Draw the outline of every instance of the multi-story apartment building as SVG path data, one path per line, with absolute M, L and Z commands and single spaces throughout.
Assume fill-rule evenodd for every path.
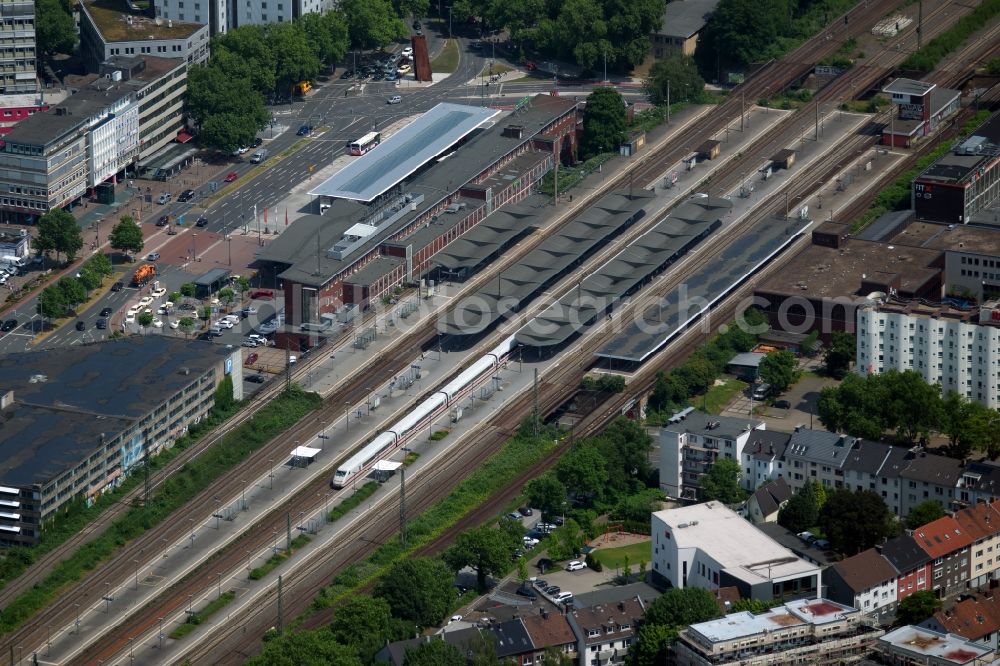
M 951 596 L 964 589 L 970 572 L 970 547 L 973 540 L 953 517 L 945 516 L 913 531 L 913 537 L 918 546 L 924 550 L 932 560 L 931 565 L 932 569 L 931 588 L 941 597 Z
M 22 94 L 26 93 L 35 94 L 39 89 L 36 71 L 35 7 L 33 2 L 22 0 L 0 0 L 0 95 Z
M 687 414 L 683 420 L 666 426 L 662 429 L 660 441 L 661 449 L 660 486 L 668 497 L 694 499 L 698 498 L 699 480 L 719 457 L 734 459 L 739 465 L 743 459 L 744 448 L 751 437 L 758 437 L 765 426 L 763 422 L 750 419 L 710 415 L 703 412 L 694 411 Z
M 672 649 L 675 666 L 784 666 L 788 664 L 836 665 L 857 661 L 869 651 L 884 632 L 858 610 L 826 599 L 792 601 L 757 615 L 747 611 L 729 614 L 722 618 L 692 625 L 681 631 Z
M 210 27 L 211 34 L 224 33 L 241 26 L 288 22 L 310 13 L 319 13 L 334 9 L 337 3 L 332 0 L 253 0 L 249 2 L 240 2 L 236 0 L 166 0 L 156 5 L 156 17 L 164 22 L 169 20 L 205 24 Z
M 932 573 L 931 564 L 933 559 L 919 546 L 913 536 L 906 534 L 889 540 L 876 548 L 893 566 L 897 573 L 896 578 L 897 589 L 896 594 L 897 603 L 916 592 L 931 589 Z
M 80 13 L 80 50 L 84 65 L 91 72 L 98 72 L 101 65 L 117 55 L 126 57 L 147 55 L 184 60 L 187 64 L 206 63 L 209 56 L 209 28 L 207 24 L 182 22 L 158 18 L 152 19 L 142 13 L 129 11 L 123 6 L 115 9 L 109 4 L 90 1 L 79 3 Z
M 894 666 L 996 666 L 996 650 L 957 635 L 933 631 L 926 628 L 909 625 L 894 630 L 878 638 L 875 648 L 880 662 Z
M 712 501 L 653 513 L 651 527 L 653 554 L 653 572 L 677 588 L 696 587 L 715 591 L 722 587 L 736 587 L 742 597 L 765 600 L 780 599 L 818 598 L 821 587 L 821 567 L 798 557 L 721 503 Z
M 622 600 L 614 604 L 601 604 L 575 609 L 566 616 L 578 639 L 577 651 L 580 656 L 580 663 L 612 666 L 625 663 L 630 646 L 634 641 L 643 620 L 646 608 L 640 597 Z
M 155 336 L 18 354 L 18 359 L 0 363 L 0 384 L 7 393 L 0 400 L 4 426 L 0 433 L 0 459 L 6 461 L 0 474 L 0 546 L 31 545 L 38 541 L 43 524 L 62 508 L 81 497 L 89 503 L 140 467 L 144 456 L 169 447 L 212 408 L 217 387 L 226 376 L 232 376 L 234 398 L 242 398 L 242 364 L 239 352 L 209 344 Z
M 867 615 L 875 615 L 880 616 L 893 611 L 897 600 L 897 571 L 887 559 L 876 549 L 872 548 L 836 563 L 826 570 L 824 577 L 827 585 L 827 594 L 829 598 L 857 609 Z
M 775 480 L 780 477 L 786 477 L 784 454 L 791 435 L 787 433 L 771 430 L 758 430 L 753 432 L 750 440 L 744 448 L 742 456 L 742 482 L 745 489 L 751 491 Z
M 954 518 L 964 532 L 973 541 L 970 546 L 969 569 L 966 576 L 969 587 L 978 587 L 986 585 L 1000 575 L 1000 500 L 989 503 L 978 503 L 955 513 Z
M 944 394 L 953 391 L 970 400 L 978 402 L 992 409 L 1000 408 L 1000 378 L 996 367 L 1000 356 L 1000 306 L 995 302 L 985 303 L 980 310 L 961 310 L 948 305 L 931 305 L 918 301 L 899 302 L 890 300 L 859 308 L 857 315 L 857 371 L 863 375 L 881 373 L 890 369 L 917 371 L 928 383 L 939 384 Z

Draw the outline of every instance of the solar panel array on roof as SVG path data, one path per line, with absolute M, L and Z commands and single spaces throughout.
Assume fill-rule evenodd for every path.
M 487 107 L 476 107 L 447 103 L 440 103 L 414 121 L 383 141 L 379 147 L 353 161 L 308 193 L 314 196 L 323 196 L 369 202 L 389 190 L 432 159 L 443 153 L 468 134 L 498 114 L 497 110 Z
M 627 191 L 616 191 L 604 197 L 594 206 L 584 211 L 558 233 L 547 239 L 518 262 L 503 272 L 497 281 L 493 281 L 462 301 L 459 305 L 438 322 L 439 333 L 450 335 L 475 335 L 484 331 L 509 312 L 515 312 L 541 289 L 563 275 L 574 265 L 580 262 L 608 239 L 645 215 L 645 207 L 655 195 L 645 190 L 637 190 L 631 194 Z
M 732 207 L 731 201 L 719 198 L 699 198 L 684 202 L 667 217 L 620 252 L 612 259 L 517 332 L 516 339 L 519 344 L 535 347 L 546 347 L 562 344 L 612 306 L 614 302 L 638 289 L 642 283 L 674 262 L 720 226 L 723 217 Z
M 635 362 L 641 362 L 663 346 L 689 323 L 727 294 L 747 276 L 753 273 L 805 230 L 801 222 L 766 218 L 718 252 L 700 269 L 685 279 L 683 296 L 674 290 L 659 299 L 659 303 L 647 309 L 638 320 L 633 322 L 599 351 L 596 356 Z M 692 304 L 698 304 L 697 312 Z

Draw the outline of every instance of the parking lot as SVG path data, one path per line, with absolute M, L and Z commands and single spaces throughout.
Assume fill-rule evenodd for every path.
M 753 408 L 758 417 L 764 421 L 769 429 L 790 432 L 798 425 L 822 427 L 816 416 L 816 407 L 821 390 L 828 386 L 835 386 L 839 383 L 833 379 L 811 373 L 803 375 L 797 383 L 776 398 L 780 400 L 787 400 L 791 406 L 787 410 L 753 401 Z M 723 416 L 744 417 L 750 413 L 751 401 L 748 390 L 736 395 L 722 412 Z

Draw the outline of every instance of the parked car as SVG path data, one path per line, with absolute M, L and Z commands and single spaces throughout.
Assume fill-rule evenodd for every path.
M 517 589 L 516 594 L 527 598 L 531 600 L 537 599 L 537 593 L 528 586 L 522 586 Z
M 256 137 L 253 142 L 252 144 L 252 148 L 256 148 L 262 145 L 264 140 L 260 137 Z
M 247 366 L 251 366 L 256 363 L 259 357 L 257 353 L 251 353 L 246 357 L 244 364 Z
M 830 549 L 831 545 L 829 541 L 825 539 L 819 539 L 814 542 L 815 547 L 821 550 L 826 550 Z
M 411 57 L 413 54 L 413 48 L 410 46 L 406 46 L 408 47 L 403 48 L 400 54 L 404 57 Z
M 506 516 L 512 520 L 519 521 L 521 521 L 522 516 L 518 513 L 516 512 L 512 512 L 508 514 Z
M 241 314 L 244 318 L 252 315 L 257 314 L 258 310 L 255 306 L 247 306 L 241 310 Z
M 806 544 L 811 544 L 815 542 L 817 538 L 811 533 L 807 531 L 805 531 L 797 534 L 796 536 Z
M 253 383 L 263 384 L 266 380 L 264 376 L 259 374 L 255 375 L 245 376 L 246 381 Z
M 548 585 L 547 581 L 543 579 L 537 579 L 533 581 L 533 586 L 537 589 L 544 590 Z
M 195 194 L 195 190 L 189 189 L 184 191 L 180 194 L 178 198 L 178 202 L 187 202 L 194 198 Z
M 224 182 L 230 183 L 234 181 L 238 178 L 238 174 L 234 171 L 230 171 L 226 176 L 225 175 Z
M 397 104 L 401 103 L 402 99 L 403 98 L 399 95 L 395 95 L 391 97 L 387 100 L 387 104 L 394 105 L 392 104 Z
M 584 562 L 577 560 L 573 560 L 568 563 L 566 567 L 566 571 L 576 571 L 588 568 Z
M 157 200 L 159 204 L 167 204 L 172 198 L 170 193 L 162 193 Z
M 774 402 L 774 407 L 781 409 L 790 409 L 791 405 L 790 401 L 783 399 Z
M 533 516 L 533 511 L 530 507 L 524 506 L 518 509 L 518 512 L 523 516 Z
M 548 587 L 544 588 L 543 592 L 548 595 L 554 596 L 561 592 L 561 587 L 553 585 Z

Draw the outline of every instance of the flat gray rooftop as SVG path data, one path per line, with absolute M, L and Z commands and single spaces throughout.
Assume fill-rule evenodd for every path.
M 659 299 L 658 305 L 649 308 L 597 353 L 599 357 L 640 363 L 661 348 L 701 312 L 730 291 L 736 283 L 757 270 L 770 258 L 791 242 L 802 230 L 802 224 L 797 221 L 783 222 L 767 217 L 719 252 L 701 269 L 688 276 L 684 283 L 683 299 L 677 291 L 672 291 Z
M 935 88 L 936 84 L 907 78 L 897 78 L 883 88 L 883 92 L 901 95 L 914 95 L 921 96 Z
M 474 269 L 499 250 L 508 242 L 529 228 L 538 226 L 543 208 L 552 200 L 546 195 L 534 195 L 514 204 L 501 209 L 488 217 L 465 234 L 432 257 L 432 262 L 447 271 L 454 272 Z
M 501 112 L 488 107 L 476 107 L 442 102 L 385 140 L 376 148 L 355 160 L 308 193 L 313 195 L 370 202 L 405 179 L 431 160 L 442 154 L 467 135 Z
M 698 33 L 705 25 L 709 16 L 714 12 L 720 0 L 674 0 L 666 3 L 661 25 L 657 33 L 661 35 L 686 39 Z
M 223 360 L 231 351 L 222 346 L 200 341 L 184 341 L 162 336 L 135 336 L 127 339 L 0 356 L 0 390 L 14 392 L 14 405 L 3 412 L 5 418 L 0 423 L 0 460 L 4 461 L 0 476 L 0 484 L 21 485 L 37 481 L 46 481 L 69 465 L 79 464 L 79 454 L 96 448 L 102 432 L 111 438 Z
M 917 177 L 918 181 L 925 183 L 964 183 L 982 169 L 987 169 L 1000 155 L 1000 114 L 994 114 L 966 139 L 936 161 Z
M 626 190 L 612 192 L 568 223 L 557 233 L 542 242 L 518 262 L 505 270 L 496 282 L 492 282 L 473 294 L 463 298 L 461 303 L 438 321 L 438 329 L 441 334 L 458 336 L 477 335 L 511 312 L 515 312 L 541 289 L 561 276 L 620 230 L 644 216 L 645 208 L 654 195 L 647 190 L 638 190 L 631 194 Z
M 46 145 L 78 126 L 85 123 L 120 99 L 132 93 L 132 88 L 115 87 L 105 90 L 106 86 L 100 80 L 68 97 L 61 103 L 43 112 L 36 113 L 17 124 L 5 137 L 6 142 L 36 145 Z
M 668 216 L 622 250 L 609 261 L 583 280 L 572 290 L 533 319 L 517 332 L 516 339 L 519 344 L 532 347 L 548 347 L 562 344 L 581 331 L 603 313 L 610 310 L 615 302 L 636 290 L 654 275 L 680 258 L 721 224 L 722 219 L 732 207 L 731 201 L 713 197 L 688 200 L 682 203 Z

